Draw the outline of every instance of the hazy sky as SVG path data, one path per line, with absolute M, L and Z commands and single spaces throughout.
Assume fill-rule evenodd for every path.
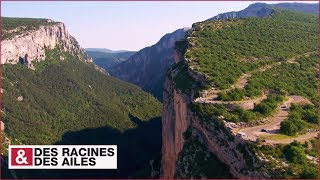
M 106 48 L 116 50 L 138 50 L 156 43 L 164 34 L 171 32 L 179 28 L 186 27 L 190 27 L 192 23 L 205 20 L 220 13 L 232 11 L 238 11 L 244 9 L 255 1 L 235 2 L 170 2 L 51 2 L 2 2 L 1 7 L 2 16 L 17 17 L 29 17 L 48 18 L 56 21 L 60 21 L 65 23 L 70 34 L 76 38 L 82 47 L 86 48 L 90 47 L 101 48 Z M 266 3 L 280 3 L 274 1 L 270 2 L 266 1 Z M 317 1 L 313 1 L 315 4 Z

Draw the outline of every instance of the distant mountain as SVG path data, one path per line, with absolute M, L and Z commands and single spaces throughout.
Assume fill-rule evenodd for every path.
M 87 48 L 84 50 L 89 51 L 95 51 L 109 53 L 117 53 L 128 52 L 130 51 L 124 50 L 116 50 L 116 51 L 105 48 Z
M 92 57 L 95 64 L 107 70 L 112 67 L 126 60 L 136 52 L 132 51 L 127 51 L 119 52 L 113 51 L 108 53 L 108 52 L 100 51 L 88 50 L 87 48 L 86 52 L 90 55 L 88 56 Z M 105 50 L 107 51 L 107 49 Z
M 290 10 L 307 13 L 312 13 L 316 14 L 319 13 L 318 5 L 320 4 L 316 3 L 312 4 L 300 3 L 286 3 L 272 4 L 260 3 L 256 3 L 249 6 L 245 9 L 237 12 L 235 11 L 224 13 L 219 14 L 207 20 L 215 20 L 232 19 L 250 17 L 258 17 L 260 18 L 269 16 L 273 11 L 273 10 L 278 8 Z
M 273 5 L 271 4 L 270 6 L 275 8 L 279 8 L 291 10 L 301 12 L 308 13 L 319 14 L 319 3 L 310 4 L 304 3 L 280 3 L 278 4 Z
M 183 28 L 167 34 L 160 39 L 156 44 L 150 47 L 146 47 L 133 55 L 128 60 L 117 65 L 108 70 L 111 75 L 119 78 L 125 81 L 130 82 L 139 86 L 144 90 L 151 93 L 160 100 L 162 100 L 162 94 L 164 81 L 166 72 L 171 65 L 174 64 L 174 50 L 175 42 L 178 40 L 184 39 L 188 28 Z

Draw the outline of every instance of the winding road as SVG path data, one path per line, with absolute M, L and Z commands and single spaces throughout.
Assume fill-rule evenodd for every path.
M 308 100 L 300 96 L 293 95 L 288 97 L 288 100 L 279 106 L 276 114 L 271 117 L 267 118 L 269 123 L 257 126 L 244 128 L 242 129 L 237 129 L 238 133 L 244 134 L 246 135 L 241 137 L 245 139 L 245 140 L 256 141 L 258 137 L 262 136 L 278 134 L 280 130 L 280 126 L 281 122 L 287 118 L 289 113 L 289 109 L 292 103 L 313 104 Z M 242 105 L 250 103 L 253 104 L 258 104 L 263 100 L 267 98 L 268 93 L 263 93 L 261 96 L 254 99 L 249 99 L 238 101 L 228 101 L 216 100 L 218 93 L 228 91 L 237 88 L 244 89 L 253 73 L 266 71 L 267 69 L 271 68 L 275 65 L 281 64 L 283 62 L 278 62 L 276 63 L 270 64 L 259 68 L 250 72 L 243 74 L 237 81 L 234 85 L 227 89 L 223 90 L 212 89 L 205 92 L 203 96 L 195 99 L 194 102 L 200 103 L 221 104 L 227 105 L 229 104 Z M 266 140 L 266 143 L 275 144 L 287 144 L 295 140 L 300 141 L 304 141 L 317 136 L 319 132 L 313 132 L 309 133 L 295 137 L 285 139 L 273 140 Z M 284 62 L 291 63 L 299 63 L 295 60 L 303 56 L 307 57 L 317 52 L 309 52 L 302 55 L 296 56 L 288 59 Z M 251 107 L 246 109 L 252 109 L 252 105 Z
M 220 92 L 226 92 L 236 88 L 240 89 L 244 89 L 248 82 L 248 80 L 252 75 L 252 73 L 258 72 L 262 72 L 270 68 L 279 63 L 272 63 L 274 64 L 266 65 L 250 72 L 243 74 L 237 81 L 234 85 L 227 89 L 222 90 L 212 89 L 207 91 L 205 97 L 199 97 L 194 100 L 196 102 L 202 103 L 221 104 L 236 104 L 252 102 L 258 103 L 267 98 L 266 93 L 262 94 L 261 96 L 254 99 L 250 99 L 238 101 L 228 101 L 216 100 L 217 97 Z
M 263 135 L 270 135 L 277 134 L 280 130 L 280 126 L 281 122 L 287 118 L 289 113 L 289 109 L 292 103 L 303 104 L 310 104 L 312 103 L 308 100 L 300 96 L 289 96 L 289 99 L 287 100 L 282 104 L 278 108 L 277 112 L 274 116 L 267 118 L 269 121 L 269 123 L 262 125 L 241 129 L 237 132 L 241 133 L 245 133 L 247 137 L 244 137 L 244 139 L 252 141 L 256 141 L 257 138 Z M 266 140 L 266 142 L 271 143 L 279 142 L 281 140 Z M 306 138 L 310 136 L 311 135 L 306 135 Z M 296 137 L 301 139 L 301 135 L 300 137 Z M 262 132 L 262 130 L 264 131 L 266 132 Z M 290 141 L 290 139 L 287 140 Z
M 292 57 L 288 59 L 287 60 L 288 63 L 294 63 L 298 64 L 300 63 L 296 62 L 296 59 L 300 58 L 304 56 L 305 57 L 309 57 L 310 55 L 318 53 L 318 51 L 312 51 L 314 52 L 309 52 L 304 54 L 293 57 Z
M 301 135 L 300 135 L 297 137 L 288 138 L 284 139 L 272 140 L 266 140 L 266 143 L 271 144 L 288 144 L 294 141 L 304 142 L 318 136 L 318 133 L 320 132 L 311 132 L 313 133 L 309 133 Z
M 238 105 L 242 104 L 246 104 L 250 103 L 255 104 L 253 103 L 258 104 L 262 101 L 262 100 L 267 99 L 267 93 L 263 93 L 263 95 L 259 97 L 254 99 L 250 99 L 238 101 L 224 101 L 216 100 L 213 98 L 210 99 L 206 98 L 198 98 L 194 101 L 199 103 L 216 104 L 226 104 L 224 105 L 233 104 Z

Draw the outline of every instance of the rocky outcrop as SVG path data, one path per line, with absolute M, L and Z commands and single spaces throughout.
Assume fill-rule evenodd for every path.
M 256 17 L 261 18 L 269 16 L 272 13 L 273 9 L 267 4 L 261 3 L 257 3 L 251 5 L 245 9 L 237 12 L 236 11 L 224 13 L 219 14 L 216 16 L 209 19 L 207 20 L 219 20 L 230 19 L 234 19 L 250 17 Z
M 4 40 L 1 43 L 1 64 L 7 64 L 5 63 L 16 64 L 19 62 L 26 62 L 27 64 L 31 64 L 31 62 L 36 61 L 36 62 L 41 61 L 45 59 L 45 50 L 47 49 L 51 50 L 58 46 L 62 47 L 64 51 L 68 52 L 77 57 L 78 59 L 91 62 L 92 60 L 79 45 L 77 41 L 70 35 L 66 29 L 65 25 L 62 23 L 56 23 L 49 25 L 44 25 L 35 30 L 31 30 Z

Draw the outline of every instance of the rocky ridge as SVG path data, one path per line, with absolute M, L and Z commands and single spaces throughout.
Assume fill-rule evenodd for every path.
M 300 12 L 317 14 L 319 13 L 317 4 L 294 3 L 283 3 L 273 4 L 259 3 L 255 3 L 240 11 L 235 11 L 224 13 L 219 14 L 207 20 L 211 21 L 215 20 L 236 19 L 250 17 L 255 17 L 262 18 L 270 16 L 274 10 L 275 9 L 279 8 L 284 9 L 296 11 Z
M 16 64 L 20 61 L 29 62 L 38 62 L 44 60 L 46 56 L 45 51 L 46 49 L 51 50 L 58 46 L 62 47 L 64 51 L 68 52 L 76 57 L 80 60 L 92 62 L 92 60 L 85 52 L 83 48 L 81 48 L 76 39 L 69 34 L 64 24 L 59 22 L 53 23 L 55 24 L 41 25 L 39 28 L 24 32 L 21 34 L 14 36 L 10 38 L 3 39 L 1 43 L 1 64 Z M 13 30 L 9 31 L 12 32 Z

